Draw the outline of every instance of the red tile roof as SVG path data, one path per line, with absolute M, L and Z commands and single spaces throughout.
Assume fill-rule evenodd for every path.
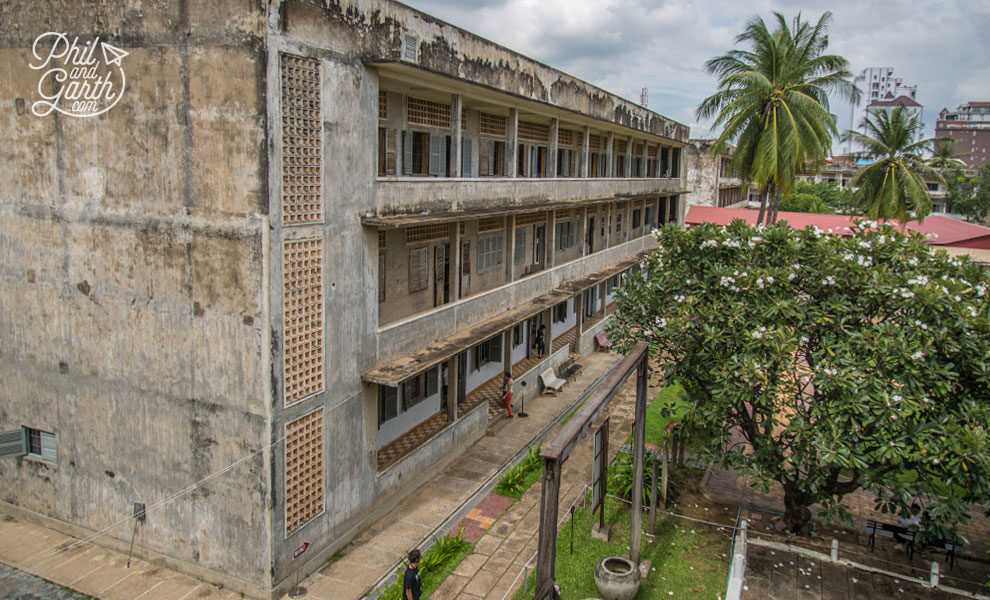
M 990 247 L 990 228 L 939 215 L 930 215 L 921 223 L 914 221 L 907 223 L 907 229 L 927 235 L 930 245 L 981 248 Z M 778 215 L 778 221 L 787 221 L 794 229 L 802 229 L 809 226 L 816 226 L 827 233 L 851 236 L 853 223 L 865 218 L 845 215 L 789 212 L 780 211 Z M 741 219 L 754 226 L 759 215 L 757 210 L 741 208 L 721 208 L 702 206 L 690 206 L 685 221 L 688 226 L 706 222 L 724 226 L 736 219 Z

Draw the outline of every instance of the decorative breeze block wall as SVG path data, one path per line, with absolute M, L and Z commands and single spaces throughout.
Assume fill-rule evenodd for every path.
M 323 295 L 322 274 L 323 242 L 319 239 L 284 241 L 283 256 L 284 361 L 284 401 L 286 406 L 322 391 L 324 387 L 323 314 Z
M 285 438 L 286 457 L 285 482 L 285 518 L 287 535 L 319 514 L 324 510 L 323 426 L 323 411 L 320 409 L 287 424 Z
M 282 142 L 282 222 L 287 225 L 302 223 L 319 222 L 322 217 L 321 168 L 320 70 L 318 60 L 282 53 L 280 57 L 281 64 Z

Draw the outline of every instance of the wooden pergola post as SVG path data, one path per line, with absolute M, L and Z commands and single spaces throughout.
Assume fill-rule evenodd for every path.
M 647 342 L 640 342 L 612 368 L 601 384 L 590 396 L 574 416 L 552 439 L 541 454 L 544 464 L 544 471 L 541 480 L 541 505 L 538 550 L 537 577 L 534 600 L 555 600 L 554 581 L 560 478 L 562 466 L 578 443 L 589 432 L 592 422 L 598 418 L 634 371 L 638 369 L 634 447 L 634 470 L 634 501 L 631 530 L 635 534 L 631 546 L 631 554 L 638 565 L 642 522 L 643 448 L 645 429 L 646 383 L 648 348 Z

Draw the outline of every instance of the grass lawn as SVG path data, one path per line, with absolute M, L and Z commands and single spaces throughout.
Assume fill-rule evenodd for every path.
M 690 408 L 682 392 L 681 386 L 677 383 L 671 383 L 660 390 L 652 402 L 647 406 L 646 415 L 645 437 L 646 441 L 662 445 L 663 441 L 667 436 L 665 429 L 670 422 L 677 421 L 683 418 Z M 632 443 L 633 437 L 631 433 L 628 442 Z
M 637 596 L 637 600 L 656 600 L 674 598 L 707 599 L 714 600 L 725 593 L 731 532 L 665 515 L 657 517 L 656 537 L 652 542 L 644 535 L 641 554 L 644 560 L 651 560 L 654 569 L 643 583 Z M 571 523 L 566 524 L 557 539 L 556 580 L 562 587 L 562 598 L 575 599 L 600 597 L 594 582 L 593 566 L 602 558 L 615 555 L 628 557 L 629 535 L 629 506 L 609 498 L 606 503 L 606 523 L 613 523 L 611 543 L 592 539 L 590 533 L 593 524 L 597 522 L 597 512 L 593 516 L 585 509 L 576 509 L 574 516 L 574 553 L 570 553 Z M 526 594 L 520 588 L 514 596 L 514 600 L 529 600 L 532 596 L 536 572 L 529 576 L 529 590 Z M 648 516 L 644 515 L 644 533 L 648 522 Z

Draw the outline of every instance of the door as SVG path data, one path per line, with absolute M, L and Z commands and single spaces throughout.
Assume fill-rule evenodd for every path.
M 434 247 L 434 275 L 435 279 L 434 284 L 434 306 L 438 306 L 445 303 L 445 290 L 447 277 L 446 273 L 444 245 L 439 245 Z
M 588 218 L 588 222 L 586 230 L 587 252 L 585 253 L 590 254 L 594 252 L 594 243 L 595 221 L 595 217 L 592 216 Z

